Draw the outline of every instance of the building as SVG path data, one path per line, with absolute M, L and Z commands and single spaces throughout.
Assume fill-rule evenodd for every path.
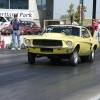
M 22 18 L 24 19 L 31 20 L 35 22 L 39 25 L 43 26 L 43 20 L 52 19 L 53 19 L 53 1 L 55 0 L 0 0 L 0 16 L 8 16 L 13 17 L 14 12 L 15 13 L 18 13 L 19 18 L 22 19 Z

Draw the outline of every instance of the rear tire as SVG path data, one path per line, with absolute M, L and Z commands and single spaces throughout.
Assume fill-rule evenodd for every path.
M 94 60 L 95 52 L 94 48 L 88 56 L 85 56 L 81 57 L 81 62 L 85 63 L 86 62 L 91 62 L 91 64 Z
M 41 35 L 41 32 L 39 32 L 38 35 Z
M 93 49 L 88 57 L 88 62 L 89 62 L 93 63 L 95 54 L 95 50 Z
M 29 64 L 34 64 L 35 63 L 35 59 L 36 55 L 33 53 L 28 52 L 28 60 Z
M 71 55 L 70 60 L 72 66 L 77 66 L 78 64 L 79 57 L 78 56 L 78 50 L 76 48 Z

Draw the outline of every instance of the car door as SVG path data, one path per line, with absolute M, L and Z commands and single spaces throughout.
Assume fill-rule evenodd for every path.
M 82 37 L 81 42 L 82 42 L 81 45 L 82 54 L 86 54 L 86 55 L 90 53 L 91 52 L 92 44 L 91 37 L 87 29 L 86 28 L 82 28 L 81 31 L 82 35 L 81 33 L 81 39 Z

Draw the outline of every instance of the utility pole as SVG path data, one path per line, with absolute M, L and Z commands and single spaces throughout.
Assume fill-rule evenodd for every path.
M 72 26 L 73 16 L 73 15 L 70 16 L 70 22 Z
M 82 26 L 83 24 L 83 0 L 80 0 L 79 9 L 79 25 Z
M 93 1 L 93 6 L 92 19 L 92 27 L 93 25 L 93 19 L 96 19 L 96 2 L 98 1 L 94 0 Z M 92 37 L 94 33 L 93 29 L 92 28 Z
M 96 0 L 93 0 L 93 9 L 92 16 L 92 20 L 95 19 L 96 19 Z M 93 24 L 93 23 L 92 22 L 92 24 Z

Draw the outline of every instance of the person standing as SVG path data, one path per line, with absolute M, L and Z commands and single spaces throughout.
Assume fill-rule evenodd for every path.
M 95 19 L 93 22 L 93 28 L 94 32 L 93 37 L 98 40 L 98 23 Z
M 14 19 L 11 21 L 10 26 L 10 27 L 12 31 L 12 50 L 15 50 L 16 46 L 16 36 L 17 38 L 18 46 L 18 50 L 20 50 L 21 44 L 20 35 L 21 25 L 21 21 L 18 17 L 18 14 L 14 14 Z
M 98 40 L 100 43 L 100 20 L 98 20 Z
M 78 25 L 78 24 L 74 19 L 72 22 L 72 25 Z

